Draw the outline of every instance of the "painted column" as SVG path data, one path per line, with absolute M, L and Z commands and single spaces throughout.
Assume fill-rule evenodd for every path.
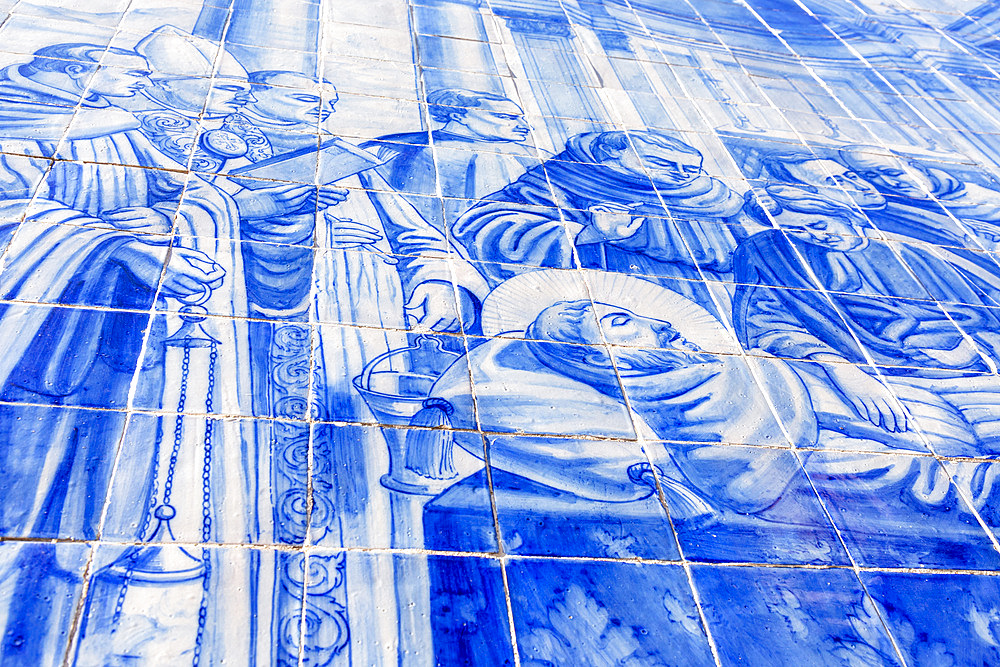
M 571 133 L 562 119 L 586 119 L 597 122 L 606 122 L 611 119 L 593 87 L 585 85 L 593 82 L 591 73 L 583 67 L 574 47 L 572 31 L 566 16 L 553 14 L 526 14 L 519 12 L 498 11 L 505 21 L 514 38 L 514 42 L 536 101 L 543 115 L 548 116 L 547 128 L 555 145 L 561 146 Z
M 273 68 L 274 64 L 270 57 L 269 49 L 283 49 L 281 69 L 292 68 L 314 77 L 317 70 L 317 56 L 320 51 L 320 0 L 298 0 L 292 3 L 281 0 L 233 0 L 231 7 L 205 3 L 193 31 L 194 34 L 216 40 L 224 37 L 227 49 L 250 71 Z M 261 16 L 268 16 L 267 22 L 261 20 Z
M 463 88 L 505 94 L 501 82 L 497 77 L 498 71 L 491 47 L 490 36 L 482 12 L 482 0 L 424 0 L 412 7 L 418 57 L 426 92 L 446 88 Z

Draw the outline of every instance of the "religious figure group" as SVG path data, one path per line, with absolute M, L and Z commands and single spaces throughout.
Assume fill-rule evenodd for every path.
M 834 440 L 956 457 L 992 457 L 1000 453 L 1000 267 L 991 253 L 1000 245 L 1000 189 L 928 162 L 868 146 L 843 146 L 822 154 L 773 150 L 746 193 L 706 171 L 701 151 L 667 132 L 614 130 L 577 134 L 555 155 L 533 147 L 522 107 L 500 93 L 455 89 L 432 90 L 424 100 L 435 129 L 375 137 L 358 147 L 337 137 L 335 85 L 293 70 L 250 71 L 218 44 L 165 25 L 128 50 L 84 44 L 55 44 L 0 72 L 0 233 L 5 256 L 0 281 L 0 396 L 0 527 L 8 537 L 144 540 L 165 520 L 177 539 L 202 542 L 343 544 L 384 539 L 364 514 L 384 500 L 371 492 L 384 471 L 384 443 L 378 429 L 348 430 L 341 425 L 377 423 L 354 383 L 370 362 L 409 345 L 415 331 L 442 333 L 460 360 L 437 372 L 425 406 L 458 430 L 511 433 L 495 443 L 490 464 L 543 485 L 598 501 L 631 501 L 662 491 L 678 525 L 710 521 L 722 511 L 755 516 L 778 502 L 794 474 L 794 461 L 779 446 L 819 448 Z M 44 665 L 50 640 L 39 629 L 34 591 L 49 598 L 47 618 L 69 618 L 78 580 L 16 565 L 25 595 L 10 602 L 0 652 L 3 664 Z M 515 295 L 519 280 L 568 270 L 608 284 L 598 300 L 553 292 L 548 300 L 525 297 L 516 327 L 491 332 L 484 321 L 491 292 Z M 924 460 L 891 472 L 857 458 L 876 482 L 945 512 L 957 507 L 955 498 L 934 492 L 949 480 Z M 329 183 L 261 178 L 262 169 L 303 160 L 357 163 Z M 638 441 L 681 441 L 698 445 L 668 465 L 650 465 Z M 156 508 L 186 464 L 200 486 L 170 500 L 172 519 Z M 977 483 L 962 489 L 974 503 L 988 503 L 995 471 L 984 463 Z M 236 569 L 205 588 L 249 586 L 250 571 Z M 731 332 L 735 347 L 723 352 L 702 340 L 708 331 Z M 544 442 L 520 437 L 527 427 L 543 434 L 610 438 Z M 628 298 L 646 288 L 664 307 L 645 309 Z M 312 479 L 300 449 L 304 441 L 318 453 Z M 482 460 L 482 440 L 458 443 Z M 766 446 L 727 452 L 716 444 Z M 462 342 L 461 334 L 506 335 Z M 135 648 L 111 643 L 120 656 Z

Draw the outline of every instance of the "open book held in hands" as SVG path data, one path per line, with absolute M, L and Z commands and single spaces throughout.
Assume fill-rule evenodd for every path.
M 312 146 L 269 158 L 253 164 L 234 169 L 230 172 L 232 176 L 245 176 L 257 179 L 279 180 L 328 185 L 348 177 L 378 166 L 384 163 L 373 155 L 338 138 L 334 138 L 316 146 Z M 256 185 L 248 179 L 240 179 L 241 184 L 254 189 L 272 185 L 263 181 L 257 181 Z

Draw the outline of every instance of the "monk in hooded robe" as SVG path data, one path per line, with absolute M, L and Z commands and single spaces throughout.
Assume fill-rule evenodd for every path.
M 157 461 L 170 447 L 156 447 L 156 428 L 130 427 L 122 439 L 127 408 L 177 411 L 182 348 L 164 346 L 164 339 L 181 325 L 176 315 L 151 315 L 151 311 L 202 299 L 209 313 L 243 316 L 246 311 L 239 256 L 231 251 L 237 220 L 233 200 L 206 182 L 183 174 L 139 132 L 139 120 L 109 100 L 131 96 L 147 82 L 148 64 L 136 53 L 97 46 L 74 44 L 41 48 L 32 62 L 0 71 L 0 94 L 5 99 L 0 115 L 0 179 L 5 191 L 0 228 L 6 251 L 0 283 L 0 325 L 7 333 L 0 354 L 0 393 L 9 404 L 0 409 L 0 522 L 6 535 L 40 538 L 93 539 L 104 509 L 103 536 L 130 540 L 150 538 L 149 505 Z M 253 480 L 239 463 L 250 449 L 238 422 L 196 420 L 180 434 L 180 457 L 201 469 L 208 429 L 216 463 L 208 467 L 206 485 L 174 494 L 176 538 L 192 540 L 208 539 L 226 542 L 256 540 Z M 18 565 L 18 596 L 9 605 L 0 661 L 7 665 L 51 664 L 61 659 L 45 652 L 59 649 L 51 636 L 71 609 L 77 574 L 38 562 Z M 246 334 L 243 322 L 232 317 L 207 324 L 215 341 L 214 390 L 206 375 L 211 364 L 209 348 L 191 350 L 190 387 L 187 412 L 246 415 Z M 120 452 L 115 483 L 108 498 L 112 466 Z M 219 609 L 214 601 L 207 610 L 211 620 Z M 211 591 L 223 584 L 219 576 L 211 579 Z M 231 617 L 248 619 L 230 607 Z M 78 406 L 104 410 L 74 410 Z
M 581 266 L 655 278 L 724 279 L 731 275 L 731 256 L 744 232 L 736 223 L 743 201 L 724 184 L 702 172 L 702 156 L 695 148 L 666 135 L 649 132 L 637 133 L 609 132 L 571 137 L 564 151 L 528 172 L 506 188 L 469 210 L 456 224 L 452 234 L 477 259 L 501 264 L 490 264 L 490 278 L 498 284 L 519 270 L 510 265 L 557 268 Z M 712 303 L 703 284 L 682 280 L 663 282 L 706 307 Z

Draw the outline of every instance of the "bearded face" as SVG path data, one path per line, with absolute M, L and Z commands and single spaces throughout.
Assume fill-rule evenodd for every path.
M 544 365 L 569 377 L 583 381 L 609 395 L 618 394 L 618 382 L 611 356 L 603 342 L 614 346 L 615 365 L 623 376 L 638 376 L 659 374 L 680 368 L 719 362 L 717 358 L 704 352 L 700 347 L 684 338 L 669 322 L 640 316 L 631 311 L 603 303 L 590 304 L 586 301 L 557 303 L 544 310 L 529 327 L 526 336 L 534 341 L 545 341 L 550 344 L 529 342 L 529 347 Z
M 667 349 L 648 349 L 642 348 L 636 349 L 620 348 L 615 350 L 614 354 L 617 366 L 623 376 L 636 376 L 660 374 L 681 368 L 699 365 L 721 363 L 719 359 L 714 356 L 700 352 L 692 352 L 681 348 Z

